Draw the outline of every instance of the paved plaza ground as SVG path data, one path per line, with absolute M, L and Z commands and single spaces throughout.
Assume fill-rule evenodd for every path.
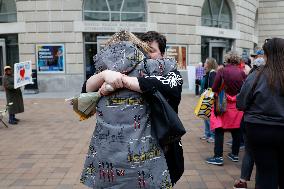
M 21 119 L 20 124 L 6 128 L 0 123 L 0 189 L 84 189 L 85 187 L 79 183 L 80 175 L 88 148 L 90 137 L 95 127 L 95 119 L 92 118 L 83 122 L 79 122 L 71 107 L 64 102 L 64 96 L 60 98 L 25 98 L 25 112 L 17 116 Z M 179 110 L 179 114 L 188 132 L 183 138 L 183 143 L 185 163 L 185 171 L 183 176 L 174 188 L 177 189 L 222 189 L 226 188 L 231 189 L 235 179 L 239 178 L 241 163 L 233 163 L 224 156 L 224 166 L 215 166 L 206 164 L 204 160 L 207 157 L 213 155 L 213 145 L 199 139 L 202 134 L 202 128 L 203 122 L 193 115 L 193 109 L 198 98 L 188 94 L 184 94 L 182 100 Z M 230 150 L 228 146 L 224 145 L 225 156 Z M 1 107 L 5 104 L 5 100 L 2 95 L 0 102 Z M 253 188 L 254 182 L 250 182 L 248 187 Z M 226 133 L 226 141 L 231 137 Z M 243 152 L 239 155 L 243 157 Z

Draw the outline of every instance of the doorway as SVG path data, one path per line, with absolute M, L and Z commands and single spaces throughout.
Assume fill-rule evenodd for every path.
M 210 40 L 209 43 L 209 57 L 211 57 L 215 58 L 218 64 L 220 64 L 224 62 L 224 56 L 226 52 L 226 41 L 218 40 Z
M 0 90 L 3 90 L 3 82 L 4 68 L 6 65 L 6 50 L 5 39 L 0 38 Z
M 209 57 L 215 58 L 218 64 L 220 64 L 224 62 L 224 56 L 227 52 L 231 50 L 232 40 L 230 39 L 215 38 L 207 37 L 202 37 L 201 52 L 202 58 L 202 62 L 206 62 L 204 61 Z

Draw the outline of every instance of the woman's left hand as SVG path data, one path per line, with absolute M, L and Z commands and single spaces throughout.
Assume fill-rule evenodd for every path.
M 124 87 L 130 90 L 138 92 L 142 93 L 141 92 L 141 91 L 137 77 L 131 77 L 124 75 L 123 74 L 122 80 Z

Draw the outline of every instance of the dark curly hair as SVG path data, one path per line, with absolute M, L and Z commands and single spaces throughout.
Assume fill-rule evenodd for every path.
M 151 42 L 156 41 L 158 43 L 159 47 L 159 49 L 162 55 L 164 54 L 166 49 L 166 45 L 167 41 L 165 36 L 155 31 L 149 31 L 145 33 L 140 36 L 140 39 L 145 42 Z

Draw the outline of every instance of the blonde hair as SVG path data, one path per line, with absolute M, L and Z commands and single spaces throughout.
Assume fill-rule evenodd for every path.
M 205 63 L 207 64 L 208 71 L 215 70 L 217 70 L 218 66 L 218 65 L 215 58 L 207 58 Z
M 136 36 L 132 33 L 128 31 L 123 30 L 123 31 L 118 32 L 113 35 L 110 39 L 106 41 L 106 45 L 108 46 L 122 41 L 129 41 L 131 42 L 142 49 L 147 53 L 148 53 L 152 52 L 152 48 L 146 43 L 142 41 Z

